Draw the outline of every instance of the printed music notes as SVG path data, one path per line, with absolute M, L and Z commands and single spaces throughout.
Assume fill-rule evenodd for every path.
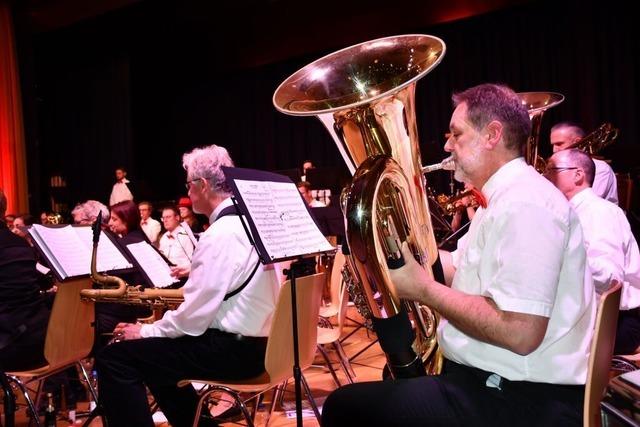
M 274 260 L 315 253 L 329 251 L 333 249 L 314 222 L 296 186 L 291 182 L 281 182 L 235 179 L 235 184 L 245 205 L 249 216 L 253 222 L 269 258 Z

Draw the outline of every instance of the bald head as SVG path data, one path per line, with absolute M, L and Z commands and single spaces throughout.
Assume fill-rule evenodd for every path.
M 549 160 L 545 172 L 545 176 L 570 200 L 574 195 L 583 190 L 592 186 L 595 175 L 595 166 L 593 160 L 585 153 L 576 149 L 569 149 L 555 152 Z

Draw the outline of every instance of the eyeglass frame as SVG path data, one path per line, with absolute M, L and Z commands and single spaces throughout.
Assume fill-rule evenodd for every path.
M 567 166 L 565 167 L 549 167 L 545 168 L 544 173 L 545 175 L 552 172 L 559 172 L 567 170 L 577 170 L 582 168 L 576 167 L 571 167 Z
M 188 192 L 192 183 L 200 180 L 204 180 L 211 179 L 208 177 L 199 177 L 194 179 L 186 181 L 185 186 Z

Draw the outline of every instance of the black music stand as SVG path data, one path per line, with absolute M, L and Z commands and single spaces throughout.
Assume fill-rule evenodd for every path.
M 232 190 L 236 207 L 243 216 L 240 217 L 244 227 L 248 228 L 245 219 L 252 233 L 247 232 L 255 247 L 262 263 L 267 264 L 288 260 L 299 260 L 334 250 L 320 231 L 311 216 L 307 206 L 293 181 L 288 177 L 269 172 L 247 169 L 223 167 L 227 182 Z M 293 264 L 289 271 L 291 288 L 292 308 L 292 327 L 294 354 L 293 374 L 295 383 L 297 426 L 302 426 L 301 372 L 299 359 L 297 313 L 295 280 L 300 272 Z

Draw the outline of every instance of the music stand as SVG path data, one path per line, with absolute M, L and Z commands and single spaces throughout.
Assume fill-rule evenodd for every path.
M 234 195 L 234 203 L 241 214 L 241 220 L 246 229 L 245 219 L 251 231 L 251 236 L 262 264 L 268 264 L 288 260 L 299 260 L 334 250 L 320 231 L 311 216 L 306 204 L 293 181 L 289 177 L 273 173 L 249 169 L 222 167 L 227 182 L 230 186 Z M 297 425 L 302 427 L 301 373 L 299 356 L 295 278 L 298 272 L 294 266 L 289 270 L 292 302 L 292 327 L 294 354 L 293 374 L 295 383 Z

